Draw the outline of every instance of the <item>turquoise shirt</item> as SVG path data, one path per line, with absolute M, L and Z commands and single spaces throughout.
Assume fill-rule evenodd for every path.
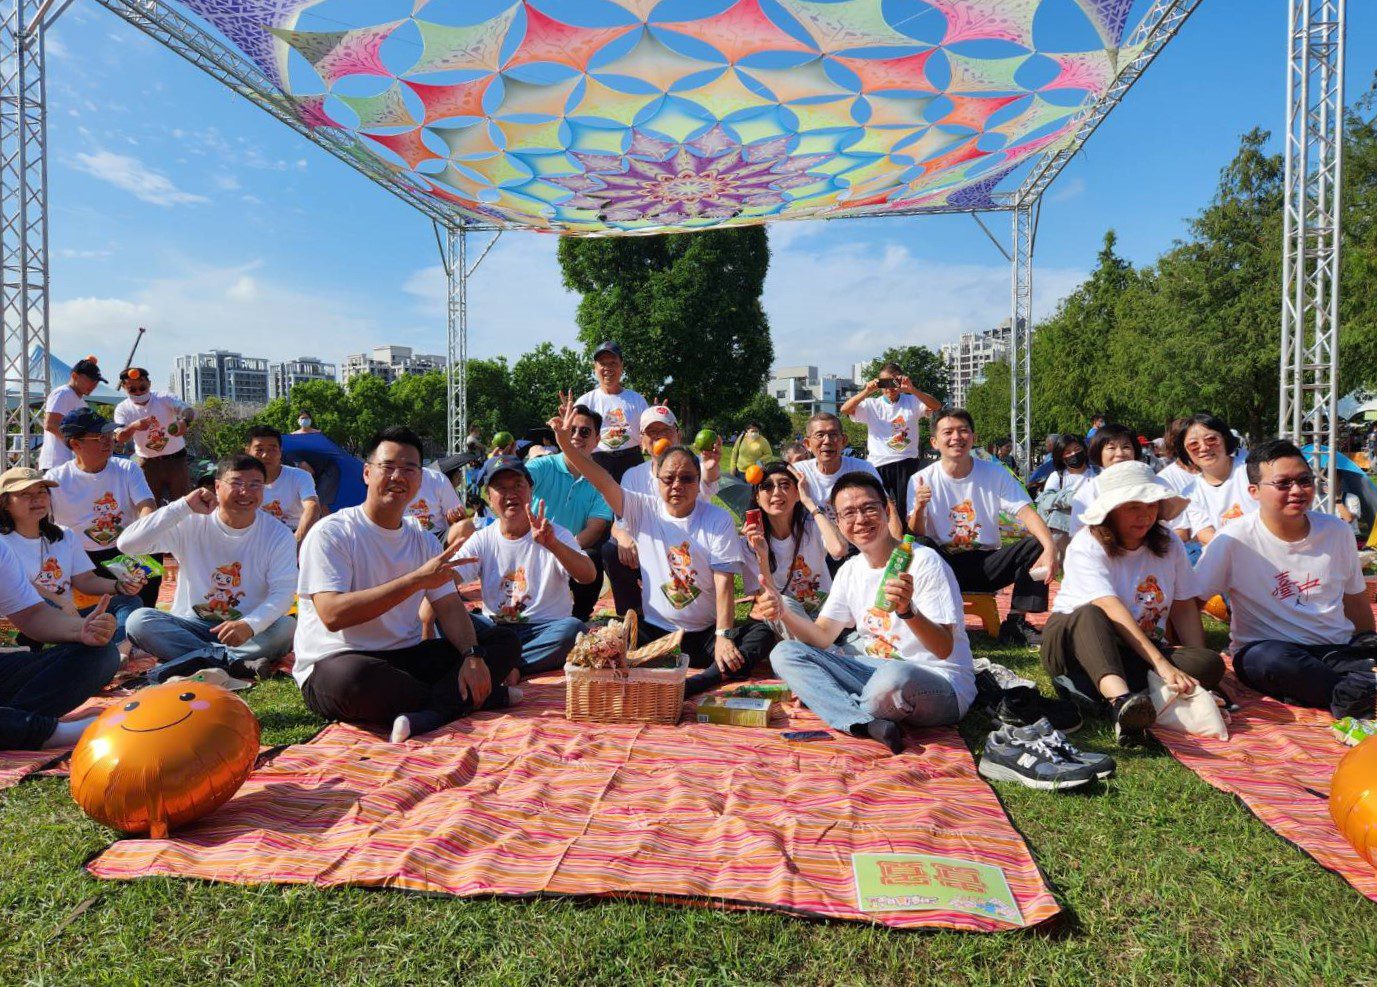
M 599 518 L 612 522 L 613 513 L 601 494 L 584 477 L 576 477 L 569 471 L 563 453 L 538 458 L 525 464 L 533 480 L 533 500 L 544 501 L 546 517 L 577 535 L 582 531 L 589 518 Z

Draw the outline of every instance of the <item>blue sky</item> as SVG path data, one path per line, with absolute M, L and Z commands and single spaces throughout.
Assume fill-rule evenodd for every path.
M 164 381 L 176 354 L 218 347 L 276 359 L 312 354 L 333 361 L 376 344 L 397 343 L 444 353 L 443 279 L 429 221 L 102 9 L 77 3 L 48 37 L 53 350 L 70 360 L 94 351 L 109 366 L 121 365 L 138 325 L 149 328 L 138 359 Z M 1278 132 L 1284 124 L 1285 0 L 1205 0 L 1189 23 L 1052 187 L 1045 199 L 1037 245 L 1036 310 L 1045 314 L 1089 270 L 1106 228 L 1117 230 L 1122 254 L 1146 264 L 1185 232 L 1185 221 L 1207 202 L 1242 133 L 1257 125 Z M 810 363 L 840 374 L 894 342 L 937 345 L 1008 317 L 1009 266 L 968 216 L 780 224 L 772 228 L 772 267 L 765 298 L 779 363 Z M 471 286 L 471 355 L 516 357 L 543 340 L 576 346 L 575 297 L 563 290 L 550 236 L 509 231 L 480 268 Z M 1377 8 L 1349 3 L 1348 89 L 1352 99 L 1366 89 L 1377 62 Z M 1007 241 L 1008 217 L 996 214 L 985 221 Z

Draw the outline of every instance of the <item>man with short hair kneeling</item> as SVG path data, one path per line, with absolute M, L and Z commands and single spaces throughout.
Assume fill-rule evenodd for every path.
M 810 709 L 834 729 L 871 737 L 898 753 L 904 747 L 899 723 L 917 726 L 951 725 L 959 721 L 977 694 L 960 593 L 952 572 L 934 550 L 917 544 L 907 571 L 887 581 L 882 590 L 888 609 L 874 605 L 890 557 L 897 543 L 887 524 L 887 497 L 879 478 L 854 471 L 837 479 L 830 498 L 841 532 L 861 553 L 842 564 L 815 622 L 784 606 L 771 580 L 763 584 L 767 595 L 756 615 L 766 620 L 780 620 L 796 640 L 781 642 L 770 655 L 776 672 Z M 826 650 L 844 628 L 855 626 L 859 634 L 846 653 Z
M 215 664 L 234 674 L 269 677 L 282 657 L 290 651 L 296 624 L 286 612 L 291 608 L 297 577 L 295 543 L 289 530 L 261 510 L 267 472 L 259 459 L 240 453 L 219 464 L 213 491 L 201 487 L 133 523 L 118 536 L 119 550 L 132 555 L 170 553 L 178 560 L 179 572 L 171 613 L 150 607 L 137 610 L 127 620 L 127 634 L 132 643 L 168 665 L 152 674 L 155 680 L 173 674 L 187 674 Z M 185 663 L 178 661 L 194 653 L 197 657 Z
M 481 636 L 456 590 L 453 572 L 465 561 L 405 514 L 421 483 L 422 441 L 405 427 L 390 427 L 376 434 L 365 449 L 364 481 L 367 489 L 364 503 L 328 516 L 312 528 L 302 545 L 295 675 L 307 706 L 325 718 L 361 723 L 390 723 L 393 742 L 431 731 L 480 709 L 500 709 L 519 699 L 519 691 L 506 686 L 519 659 L 520 647 L 511 631 L 484 623 Z M 421 601 L 429 600 L 441 635 L 436 639 L 422 640 Z
M 1374 663 L 1377 653 L 1373 615 L 1351 528 L 1337 517 L 1311 510 L 1317 480 L 1303 453 L 1290 442 L 1274 439 L 1251 450 L 1246 463 L 1249 491 L 1260 507 L 1223 527 L 1207 547 L 1196 569 L 1197 595 L 1204 601 L 1217 594 L 1227 594 L 1231 608 L 1231 647 L 1235 674 L 1246 686 L 1287 703 L 1328 710 L 1336 717 L 1373 718 L 1377 687 Z

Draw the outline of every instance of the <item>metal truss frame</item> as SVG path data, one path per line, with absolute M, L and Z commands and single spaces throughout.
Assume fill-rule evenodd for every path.
M 458 452 L 465 440 L 467 432 L 467 395 L 468 277 L 471 272 L 467 263 L 467 233 L 462 229 L 448 228 L 443 252 L 445 273 L 447 278 L 447 369 L 446 444 L 450 454 Z
M 1286 135 L 1280 369 L 1279 433 L 1300 445 L 1313 445 L 1312 466 L 1318 475 L 1324 469 L 1328 481 L 1316 500 L 1322 510 L 1333 510 L 1337 476 L 1336 456 L 1321 457 L 1321 450 L 1338 448 L 1338 360 L 1340 283 L 1344 49 L 1346 0 L 1290 0 L 1288 25 L 1287 128 Z
M 1033 334 L 1032 302 L 1033 282 L 1033 258 L 1040 202 L 1039 198 L 1031 204 L 1014 209 L 1012 213 L 1012 299 L 1009 352 L 1011 391 L 1010 434 L 1017 460 L 1028 475 L 1032 467 L 1031 404 L 1031 353 Z

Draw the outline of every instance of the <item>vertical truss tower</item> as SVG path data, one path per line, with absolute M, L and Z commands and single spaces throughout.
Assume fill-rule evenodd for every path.
M 447 450 L 451 453 L 459 452 L 465 441 L 467 430 L 467 362 L 468 310 L 467 287 L 469 270 L 467 260 L 467 231 L 451 227 L 447 229 L 444 256 L 448 288 L 447 295 L 447 417 Z
M 1285 184 L 1279 434 L 1315 447 L 1314 467 L 1327 473 L 1328 482 L 1319 502 L 1324 510 L 1332 510 L 1336 478 L 1335 457 L 1321 463 L 1320 448 L 1335 449 L 1338 436 L 1338 361 L 1341 230 L 1344 41 L 1346 0 L 1290 0 L 1288 29 L 1287 126 L 1285 150 Z
M 1012 210 L 1013 247 L 1012 262 L 1012 307 L 1010 328 L 1011 436 L 1015 456 L 1027 476 L 1033 467 L 1031 425 L 1031 384 L 1033 253 L 1037 222 L 1037 205 L 1019 205 Z

